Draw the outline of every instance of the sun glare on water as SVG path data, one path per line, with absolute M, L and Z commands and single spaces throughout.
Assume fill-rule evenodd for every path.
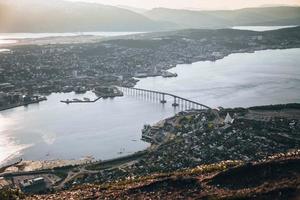
M 2 163 L 10 160 L 18 156 L 20 156 L 22 150 L 23 150 L 29 147 L 29 145 L 18 145 L 13 138 L 9 136 L 9 127 L 11 127 L 14 123 L 13 121 L 0 115 L 0 167 Z

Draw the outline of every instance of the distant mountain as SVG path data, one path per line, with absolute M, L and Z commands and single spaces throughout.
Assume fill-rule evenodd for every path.
M 0 32 L 56 32 L 87 31 L 150 31 L 171 28 L 171 24 L 151 20 L 144 16 L 134 12 L 121 8 L 110 6 L 106 6 L 98 4 L 86 3 L 70 2 L 58 0 L 45 1 L 35 0 L 16 0 L 10 1 L 4 0 L 0 0 Z
M 294 7 L 292 6 L 297 7 L 297 5 L 285 4 L 264 4 L 258 7 Z
M 135 12 L 140 14 L 147 13 L 145 12 L 150 11 L 146 9 L 133 7 L 124 5 L 118 5 L 117 7 L 129 10 L 133 12 Z
M 261 8 L 250 8 L 235 10 L 208 11 L 199 11 L 181 10 L 177 10 L 162 8 L 157 8 L 145 13 L 145 16 L 153 20 L 166 20 L 176 24 L 183 28 L 219 28 L 236 26 L 253 25 L 300 25 L 300 7 L 263 7 Z
M 38 0 L 0 0 L 0 32 L 77 32 L 100 31 L 136 31 L 140 32 L 147 31 L 160 31 L 191 28 L 222 28 L 235 26 L 252 25 L 300 25 L 300 7 L 273 7 L 251 8 L 236 10 L 210 11 L 177 10 L 162 8 L 157 8 L 149 11 L 142 9 L 125 6 L 116 7 L 90 3 L 74 2 L 59 0 L 44 1 Z

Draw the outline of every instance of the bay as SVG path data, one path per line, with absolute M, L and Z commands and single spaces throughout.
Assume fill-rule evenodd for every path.
M 51 94 L 45 102 L 17 108 L 0 112 L 0 162 L 12 158 L 22 157 L 23 159 L 38 160 L 63 159 L 77 159 L 90 155 L 98 159 L 109 159 L 132 153 L 146 148 L 150 145 L 141 141 L 141 130 L 144 124 L 152 124 L 160 120 L 173 115 L 177 112 L 171 105 L 172 101 L 168 98 L 168 104 L 162 105 L 156 102 L 128 95 L 113 99 L 106 99 L 90 104 L 77 104 L 67 105 L 59 102 L 61 100 L 87 97 L 94 99 L 94 94 L 89 92 L 85 94 L 77 95 L 73 93 L 62 94 Z M 300 48 L 295 49 L 258 51 L 254 53 L 244 53 L 232 54 L 220 60 L 213 62 L 209 61 L 190 64 L 179 65 L 169 70 L 179 75 L 175 78 L 150 77 L 141 79 L 135 87 L 168 92 L 197 101 L 212 107 L 221 106 L 225 107 L 250 106 L 296 102 L 300 102 L 300 70 L 299 66 L 300 60 Z

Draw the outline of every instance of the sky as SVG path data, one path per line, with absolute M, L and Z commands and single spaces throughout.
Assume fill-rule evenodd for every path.
M 140 8 L 144 8 L 149 9 L 157 7 L 163 7 L 177 9 L 184 9 L 205 10 L 236 9 L 248 7 L 253 7 L 275 5 L 296 5 L 300 6 L 300 0 L 68 0 L 71 1 L 94 2 L 109 5 L 123 5 Z

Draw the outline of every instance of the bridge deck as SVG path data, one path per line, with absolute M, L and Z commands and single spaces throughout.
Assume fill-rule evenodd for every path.
M 119 88 L 129 89 L 132 90 L 141 91 L 145 92 L 158 94 L 172 97 L 175 99 L 179 99 L 184 101 L 189 102 L 196 105 L 201 106 L 207 109 L 211 109 L 210 107 L 200 103 L 184 98 L 170 93 L 163 92 L 151 90 L 144 89 L 138 88 L 121 87 L 120 87 Z

